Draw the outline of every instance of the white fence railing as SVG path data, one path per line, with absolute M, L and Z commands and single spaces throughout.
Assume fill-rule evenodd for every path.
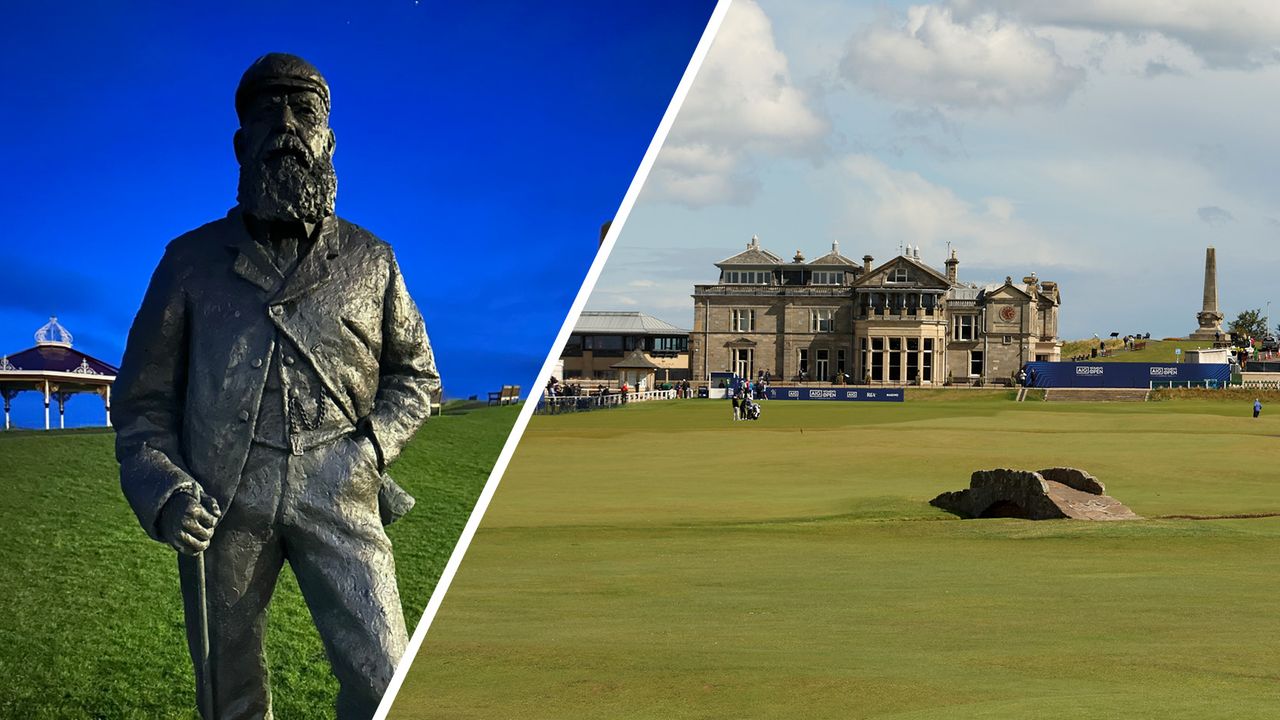
M 625 397 L 620 392 L 600 395 L 566 396 L 547 396 L 545 392 L 538 405 L 537 412 L 549 414 L 564 412 L 587 411 L 603 408 L 614 407 L 630 402 L 643 402 L 655 400 L 668 400 L 676 398 L 676 390 L 653 390 L 642 392 L 628 392 Z

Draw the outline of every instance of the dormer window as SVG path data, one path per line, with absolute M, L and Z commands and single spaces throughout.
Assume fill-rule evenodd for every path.
M 770 283 L 770 279 L 771 273 L 767 271 L 725 271 L 725 284 L 755 284 L 766 285 Z
M 842 285 L 844 281 L 844 275 L 843 271 L 813 271 L 811 282 L 815 285 Z
M 888 278 L 888 282 L 901 283 L 910 282 L 909 270 L 905 267 L 899 266 L 890 271 Z

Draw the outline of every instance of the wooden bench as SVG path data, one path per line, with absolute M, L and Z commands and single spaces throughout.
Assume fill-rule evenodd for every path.
M 520 386 L 511 385 L 513 386 L 504 386 L 503 391 L 504 395 L 500 399 L 499 404 L 514 404 L 519 401 L 520 393 Z
M 499 392 L 488 392 L 488 404 L 492 405 L 495 404 L 500 405 L 513 404 L 519 401 L 520 393 L 520 386 L 512 385 L 504 385 Z

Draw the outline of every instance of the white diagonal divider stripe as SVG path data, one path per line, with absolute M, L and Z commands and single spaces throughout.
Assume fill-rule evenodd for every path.
M 455 575 L 536 407 L 536 396 L 547 383 L 557 360 L 590 295 L 663 145 L 731 4 L 733 0 L 719 0 L 626 193 L 592 264 L 524 404 L 437 584 L 373 719 L 385 720 Z

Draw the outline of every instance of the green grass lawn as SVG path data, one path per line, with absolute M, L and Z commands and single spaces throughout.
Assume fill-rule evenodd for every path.
M 1173 363 L 1178 361 L 1177 349 L 1181 349 L 1183 353 L 1192 349 L 1212 348 L 1212 342 L 1188 340 L 1147 340 L 1144 349 L 1132 351 L 1123 350 L 1123 341 L 1107 338 L 1107 347 L 1113 354 L 1105 357 L 1091 358 L 1090 361 L 1111 362 Z M 1090 340 L 1086 341 L 1072 341 L 1064 344 L 1061 357 L 1066 360 L 1077 354 L 1088 355 L 1091 348 L 1096 347 L 1097 341 Z
M 1272 717 L 1280 706 L 1280 518 L 1180 521 L 1161 516 L 1280 513 L 1280 415 L 1253 420 L 1242 403 L 1179 399 L 1147 404 L 1010 403 L 1004 393 L 920 395 L 909 391 L 907 404 L 767 403 L 759 423 L 732 423 L 727 403 L 677 400 L 586 414 L 534 418 L 392 711 L 393 720 L 437 718 L 1197 718 Z M 1127 523 L 956 519 L 926 504 L 939 492 L 965 487 L 973 469 L 1007 466 L 1036 469 L 1061 463 L 1089 469 L 1146 520 Z
M 174 552 L 146 537 L 120 493 L 111 431 L 0 432 L 0 606 L 0 718 L 195 718 L 192 672 L 186 649 Z M 410 631 L 416 623 L 510 429 L 518 409 L 508 406 L 430 420 L 390 471 L 419 500 L 415 509 L 387 530 L 394 543 L 401 594 Z M 336 684 L 294 578 L 286 569 L 272 602 L 268 645 L 277 718 L 332 718 Z

